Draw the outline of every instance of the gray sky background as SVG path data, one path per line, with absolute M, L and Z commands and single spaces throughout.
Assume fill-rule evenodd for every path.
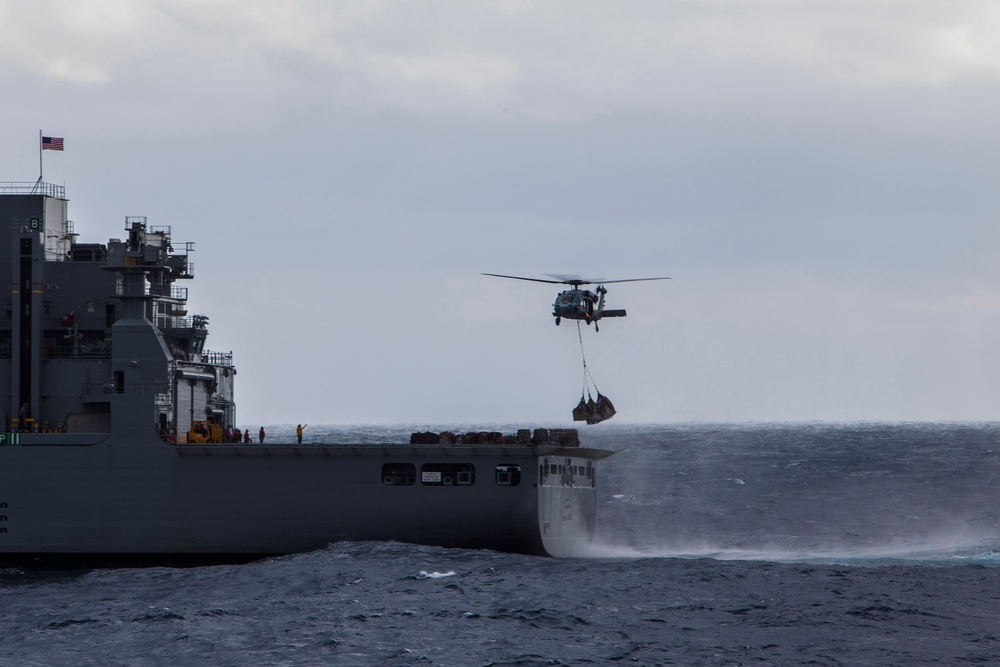
M 744 0 L 629 2 L 331 2 L 327 0 L 0 1 L 0 180 L 29 181 L 38 177 L 37 130 L 66 139 L 65 153 L 45 152 L 45 180 L 66 185 L 71 217 L 85 242 L 122 236 L 125 215 L 147 215 L 151 224 L 173 226 L 174 240 L 197 242 L 191 311 L 211 316 L 209 348 L 236 353 L 240 423 L 481 422 L 568 422 L 583 384 L 576 327 L 552 325 L 553 286 L 482 277 L 481 271 L 536 276 L 564 272 L 611 279 L 670 274 L 672 281 L 611 286 L 608 306 L 628 308 L 629 318 L 583 330 L 591 373 L 620 410 L 616 421 L 993 420 L 1000 416 L 1000 283 L 998 215 L 1000 208 L 1000 4 L 967 0 Z

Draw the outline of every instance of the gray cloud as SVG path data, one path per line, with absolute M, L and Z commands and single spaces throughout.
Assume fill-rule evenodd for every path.
M 37 128 L 67 138 L 66 153 L 46 156 L 46 180 L 67 184 L 71 213 L 85 241 L 120 236 L 125 215 L 144 215 L 198 245 L 192 311 L 212 315 L 210 345 L 237 353 L 240 415 L 255 422 L 566 420 L 582 385 L 576 329 L 551 322 L 552 287 L 482 278 L 480 271 L 534 275 L 563 272 L 620 277 L 672 274 L 670 283 L 614 286 L 608 298 L 630 316 L 584 332 L 592 370 L 625 419 L 992 419 L 1000 367 L 990 337 L 1000 323 L 1000 276 L 995 266 L 998 161 L 996 12 L 989 3 L 809 2 L 554 3 L 172 2 L 93 2 L 0 3 L 0 83 L 4 88 L 0 173 L 7 180 L 33 180 L 37 175 Z M 40 23 L 47 26 L 44 46 L 29 36 Z

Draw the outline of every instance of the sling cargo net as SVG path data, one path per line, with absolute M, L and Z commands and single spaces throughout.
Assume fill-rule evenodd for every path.
M 589 392 L 582 396 L 578 405 L 573 409 L 572 413 L 574 421 L 584 421 L 590 425 L 597 424 L 613 417 L 616 413 L 615 407 L 609 399 L 598 391 L 596 401 L 590 396 Z

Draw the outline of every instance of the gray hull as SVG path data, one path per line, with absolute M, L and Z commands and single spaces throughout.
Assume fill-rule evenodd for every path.
M 393 540 L 450 547 L 477 548 L 556 556 L 579 554 L 592 539 L 596 518 L 594 463 L 608 452 L 576 448 L 487 446 L 319 445 L 300 446 L 172 445 L 155 438 L 119 446 L 100 436 L 54 436 L 23 434 L 18 445 L 0 446 L 0 562 L 7 564 L 65 565 L 123 562 L 157 563 L 230 561 L 313 550 L 341 540 Z M 471 469 L 473 477 L 458 483 L 422 483 L 420 470 L 442 467 Z M 418 476 L 409 484 L 392 484 L 384 472 L 411 465 Z M 97 441 L 92 444 L 53 444 L 62 438 Z M 505 474 L 513 469 L 521 474 L 515 486 Z

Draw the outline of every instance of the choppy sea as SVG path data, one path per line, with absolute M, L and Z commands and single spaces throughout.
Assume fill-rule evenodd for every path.
M 0 665 L 417 665 L 421 666 L 510 665 L 1000 665 L 1000 424 L 851 424 L 626 426 L 609 423 L 581 430 L 583 445 L 619 451 L 598 466 L 599 508 L 598 537 L 591 552 L 578 558 L 558 559 L 387 543 L 337 543 L 315 552 L 229 566 L 44 572 L 0 569 Z M 448 424 L 307 428 L 307 440 L 334 442 L 405 442 L 412 430 L 443 430 Z M 288 439 L 291 426 L 266 427 L 270 439 Z

